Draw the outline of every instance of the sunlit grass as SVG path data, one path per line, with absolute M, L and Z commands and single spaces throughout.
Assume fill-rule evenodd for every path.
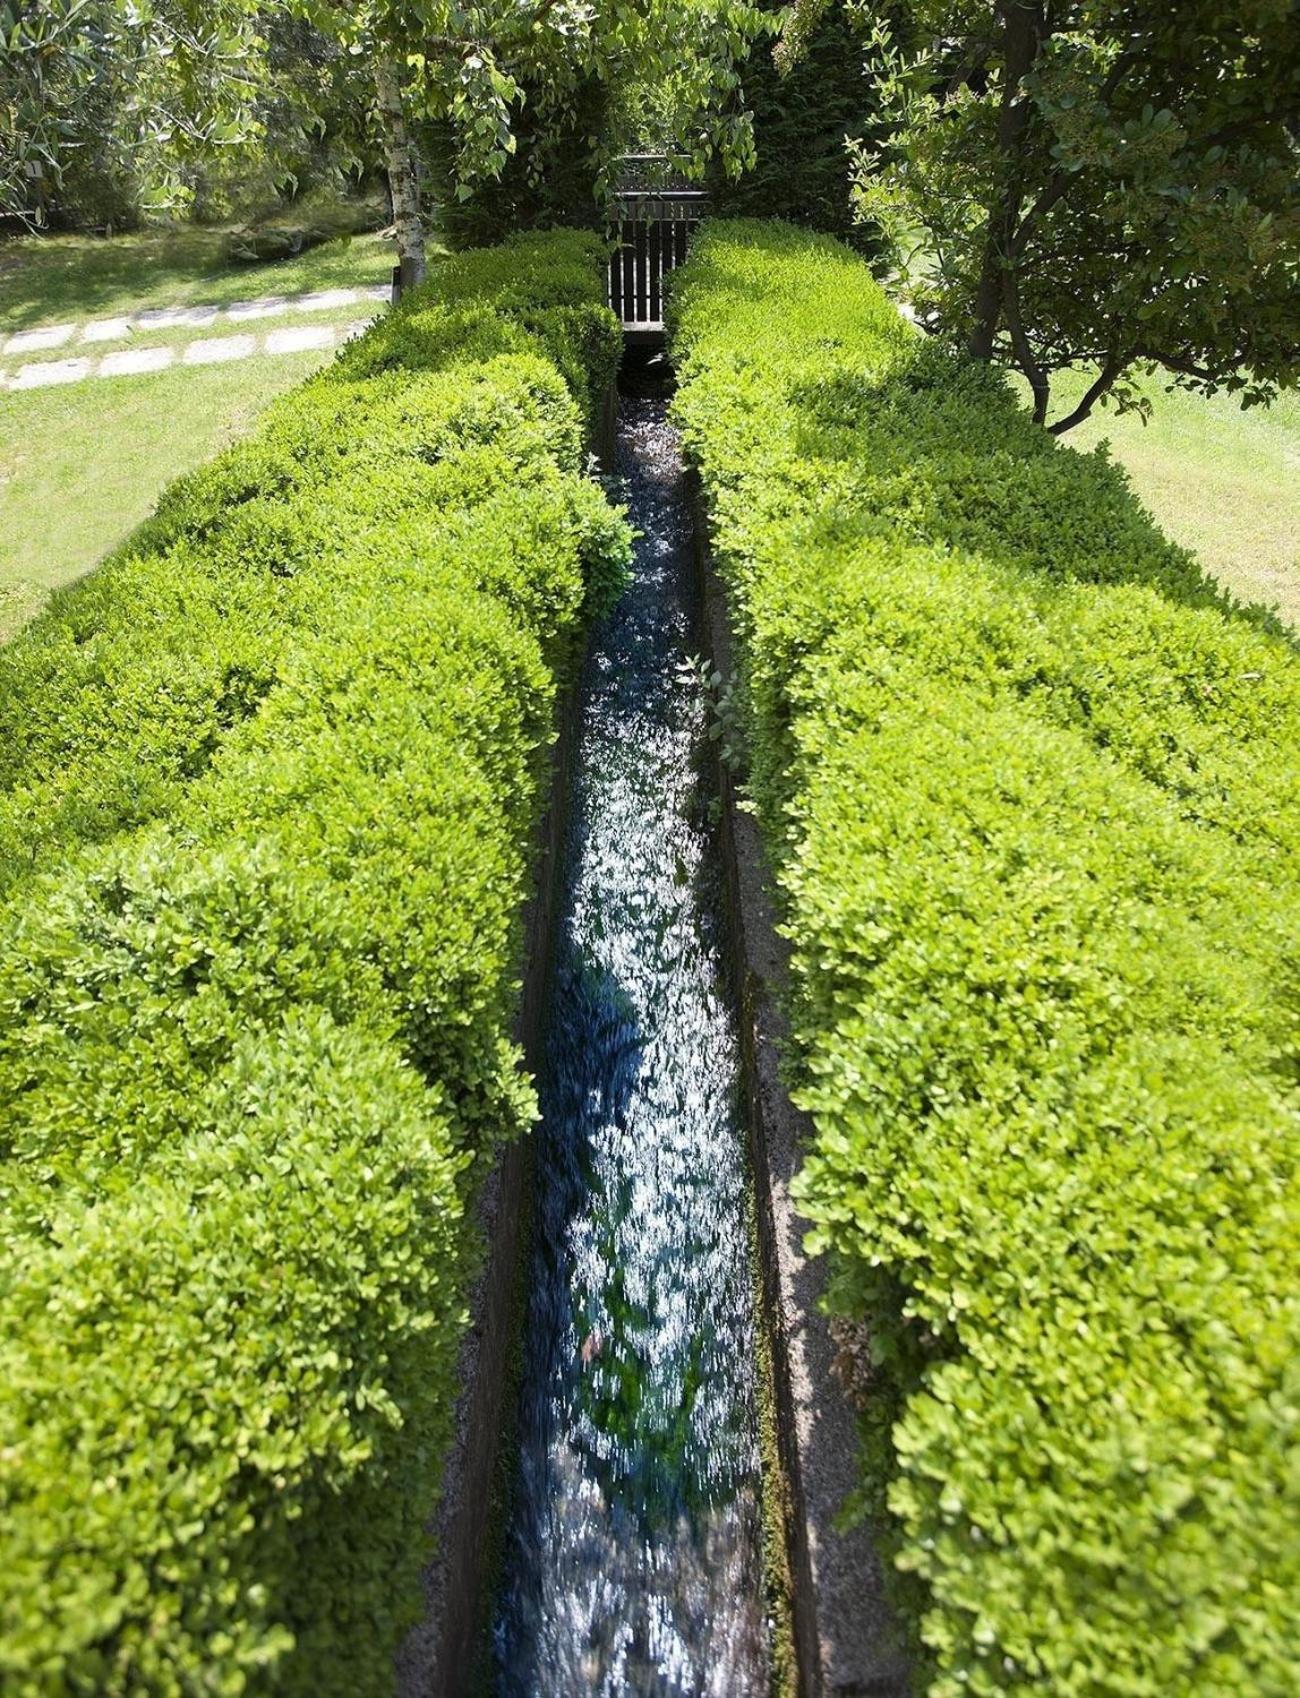
M 37 612 L 52 590 L 88 572 L 151 511 L 163 486 L 243 434 L 270 400 L 333 356 L 326 350 L 271 356 L 259 353 L 231 364 L 176 367 L 136 377 L 91 378 L 65 386 L 10 392 L 0 397 L 0 642 L 9 637 Z M 391 276 L 392 244 L 372 235 L 331 242 L 290 260 L 255 266 L 226 266 L 223 232 L 188 229 L 111 238 L 69 237 L 26 239 L 0 244 L 0 335 L 42 324 L 79 323 L 148 306 L 205 303 L 380 283 Z M 243 324 L 220 318 L 211 327 L 138 331 L 129 346 L 179 345 L 200 338 L 265 333 L 297 325 L 345 324 L 381 310 L 375 302 L 363 302 L 310 315 L 296 312 Z M 121 344 L 83 346 L 76 338 L 48 354 L 0 357 L 9 370 L 34 361 L 103 355 Z
M 334 240 L 287 261 L 258 265 L 231 265 L 224 257 L 226 236 L 222 231 L 184 229 L 115 237 L 61 236 L 19 239 L 0 244 L 0 333 L 125 313 L 134 308 L 189 304 L 223 304 L 249 297 L 387 282 L 393 266 L 393 245 L 374 234 Z
M 50 591 L 84 574 L 150 513 L 163 486 L 247 432 L 259 412 L 281 391 L 304 377 L 332 355 L 320 352 L 248 359 L 231 365 L 196 368 L 179 367 L 160 373 L 15 393 L 6 396 L 0 409 L 0 641 L 10 636 L 42 606 Z
M 1083 451 L 1108 438 L 1115 458 L 1127 470 L 1135 490 L 1167 535 L 1189 548 L 1230 592 L 1248 602 L 1277 606 L 1285 619 L 1300 630 L 1300 394 L 1283 395 L 1270 409 L 1242 410 L 1238 401 L 1225 393 L 1207 398 L 1179 390 L 1166 394 L 1163 379 L 1144 382 L 1154 410 L 1145 427 L 1139 416 L 1099 412 L 1063 439 Z M 1066 413 L 1086 385 L 1087 374 L 1065 374 L 1055 382 L 1053 417 Z

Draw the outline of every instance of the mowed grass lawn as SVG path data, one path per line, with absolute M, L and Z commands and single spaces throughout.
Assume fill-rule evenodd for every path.
M 164 485 L 245 433 L 268 402 L 334 356 L 322 350 L 278 355 L 257 354 L 228 364 L 180 366 L 140 376 L 94 377 L 63 386 L 0 392 L 0 642 L 13 635 L 42 606 L 50 592 L 91 569 L 148 515 Z M 14 331 L 125 314 L 135 308 L 181 304 L 224 304 L 251 297 L 373 285 L 389 279 L 392 245 L 372 235 L 330 243 L 290 260 L 261 266 L 224 266 L 220 232 L 184 231 L 122 238 L 26 240 L 0 245 L 0 347 Z M 311 324 L 343 325 L 382 310 L 369 302 L 241 324 L 220 320 L 205 329 L 142 331 L 129 339 L 132 348 Z M 47 354 L 0 357 L 4 367 L 107 350 L 77 346 L 74 342 Z
M 198 304 L 224 305 L 248 297 L 387 282 L 394 262 L 392 245 L 373 235 L 329 242 L 296 257 L 271 264 L 233 264 L 224 256 L 228 233 L 222 230 L 179 228 L 117 237 L 67 236 L 19 238 L 0 245 L 0 331 L 6 334 L 47 325 L 111 316 L 135 309 Z
M 1184 391 L 1165 392 L 1164 382 L 1145 380 L 1155 411 L 1145 427 L 1139 416 L 1098 413 L 1066 436 L 1066 443 L 1085 451 L 1108 438 L 1115 459 L 1126 468 L 1135 490 L 1167 535 L 1192 550 L 1230 592 L 1247 602 L 1276 606 L 1285 620 L 1300 632 L 1300 393 L 1283 394 L 1270 408 L 1242 410 L 1238 401 L 1225 393 L 1207 399 Z M 1067 374 L 1054 384 L 1054 417 L 1067 412 L 1087 384 L 1085 375 Z

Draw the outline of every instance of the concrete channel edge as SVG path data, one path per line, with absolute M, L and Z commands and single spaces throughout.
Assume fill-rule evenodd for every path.
M 492 1578 L 492 1527 L 501 1447 L 514 1426 L 507 1407 L 517 1326 L 516 1285 L 525 1236 L 528 1153 L 522 1140 L 506 1145 L 475 1201 L 484 1258 L 469 1298 L 470 1322 L 459 1360 L 461 1390 L 454 1417 L 454 1438 L 444 1463 L 440 1496 L 430 1524 L 436 1548 L 424 1575 L 423 1615 L 400 1646 L 395 1661 L 395 1698 L 471 1698 L 482 1667 L 483 1591 Z M 550 752 L 547 798 L 534 846 L 532 888 L 524 916 L 523 985 L 514 1035 L 532 1077 L 539 1077 L 543 1061 L 544 1021 L 560 899 L 564 840 L 577 727 L 577 681 L 575 676 L 557 706 L 556 740 Z M 603 470 L 613 470 L 618 393 L 612 384 L 595 421 L 590 449 Z
M 794 1205 L 790 1187 L 811 1137 L 811 1122 L 791 1101 L 779 1074 L 779 1057 L 788 1031 L 780 1000 L 788 969 L 789 947 L 778 934 L 766 863 L 755 818 L 739 806 L 733 775 L 719 759 L 722 847 L 734 981 L 739 998 L 743 1072 L 748 1101 L 762 1277 L 772 1335 L 779 1446 L 790 1508 L 787 1536 L 800 1698 L 910 1698 L 912 1683 L 908 1657 L 885 1592 L 883 1568 L 868 1527 L 838 1528 L 839 1510 L 854 1488 L 858 1443 L 855 1415 L 834 1371 L 836 1346 L 821 1306 L 825 1268 L 802 1248 L 807 1225 Z M 705 506 L 697 473 L 690 471 L 704 638 L 712 667 L 726 681 L 733 676 L 733 633 L 726 596 L 712 557 Z

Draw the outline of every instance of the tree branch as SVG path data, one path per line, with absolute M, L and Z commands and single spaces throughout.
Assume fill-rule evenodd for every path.
M 1021 220 L 1011 239 L 1012 252 L 1018 255 L 1022 250 L 1035 224 L 1056 204 L 1065 196 L 1073 180 L 1073 175 L 1062 172 L 1056 172 L 1039 198 Z
M 1198 365 L 1188 358 L 1143 348 L 1134 351 L 1133 358 L 1149 360 L 1174 372 L 1208 382 L 1215 382 L 1216 374 L 1210 370 Z
M 1112 388 L 1127 363 L 1118 352 L 1113 352 L 1107 358 L 1096 380 L 1090 385 L 1072 412 L 1049 427 L 1050 434 L 1063 435 L 1090 416 L 1097 401 Z
M 1018 274 L 1013 261 L 1009 261 L 1002 274 L 1003 284 L 1003 308 L 1013 348 L 1018 364 L 1030 384 L 1034 399 L 1034 423 L 1045 424 L 1050 398 L 1049 380 L 1035 357 L 1023 324 L 1020 306 Z

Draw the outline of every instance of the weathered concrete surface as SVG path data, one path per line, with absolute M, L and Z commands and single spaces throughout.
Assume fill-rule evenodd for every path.
M 269 332 L 265 339 L 265 349 L 268 354 L 276 354 L 325 349 L 332 347 L 335 341 L 335 329 L 331 326 L 304 326 L 279 329 Z
M 50 350 L 61 346 L 71 338 L 76 328 L 73 324 L 39 328 L 15 333 L 7 338 L 4 347 L 5 354 L 17 354 Z
M 277 315 L 289 310 L 289 297 L 282 295 L 271 295 L 230 303 L 226 309 L 226 316 L 231 320 L 237 322 Z
M 182 327 L 207 327 L 213 323 L 221 309 L 215 305 L 187 305 L 145 309 L 135 314 L 133 321 L 135 328 L 143 330 Z
M 154 348 L 125 350 L 105 355 L 97 369 L 96 375 L 100 377 L 139 375 L 164 370 L 174 363 L 176 350 L 168 346 Z
M 83 329 L 81 339 L 83 343 L 95 344 L 129 339 L 132 333 L 133 325 L 131 318 L 123 316 L 91 321 Z
M 78 382 L 90 373 L 92 362 L 87 359 L 70 359 L 60 361 L 44 362 L 23 366 L 9 383 L 11 389 L 18 390 Z
M 236 335 L 196 340 L 185 348 L 183 358 L 185 364 L 199 365 L 221 363 L 246 358 L 256 354 L 257 340 L 253 335 Z
M 792 1203 L 791 1185 L 812 1132 L 808 1117 L 795 1109 L 779 1077 L 779 1057 L 788 1031 L 779 1000 L 788 972 L 788 946 L 776 933 L 769 876 L 754 816 L 738 808 L 732 776 L 721 769 L 724 844 L 751 1120 L 763 1270 L 774 1327 L 773 1347 L 781 1447 L 792 1507 L 789 1554 L 794 1586 L 793 1609 L 802 1698 L 907 1698 L 912 1689 L 908 1659 L 884 1592 L 882 1566 L 867 1528 L 838 1532 L 835 1519 L 855 1485 L 858 1442 L 855 1417 L 834 1370 L 836 1346 L 819 1304 L 825 1284 L 824 1266 L 802 1249 L 808 1225 Z M 732 676 L 732 636 L 725 596 L 711 560 L 702 498 L 695 482 L 696 543 L 703 588 L 705 635 L 715 669 L 727 680 Z
M 294 310 L 305 311 L 329 310 L 356 303 L 359 298 L 358 290 L 350 288 L 337 288 L 330 290 L 315 291 L 290 297 L 288 303 Z

